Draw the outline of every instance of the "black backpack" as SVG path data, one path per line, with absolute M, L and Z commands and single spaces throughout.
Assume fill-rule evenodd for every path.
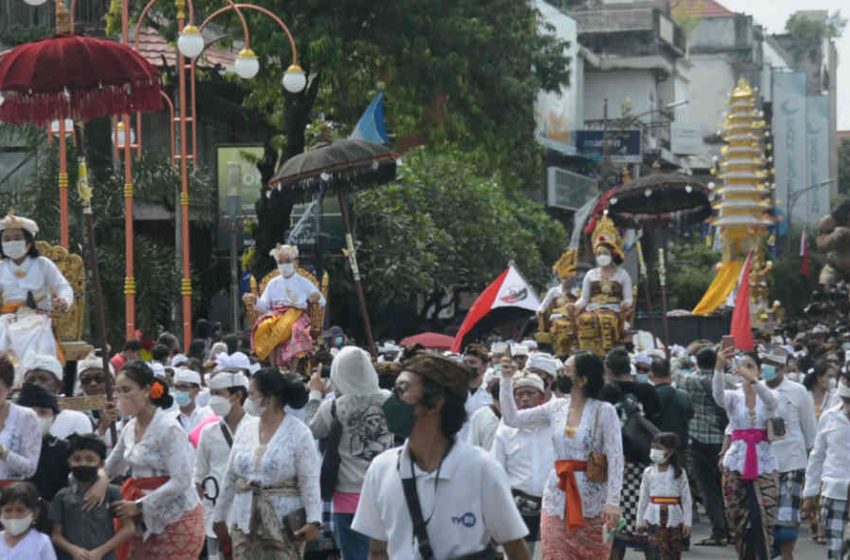
M 645 464 L 649 463 L 649 455 L 652 440 L 659 430 L 654 424 L 645 417 L 642 405 L 637 397 L 632 393 L 625 393 L 620 399 L 615 406 L 621 422 L 623 447 L 625 458 L 634 463 Z

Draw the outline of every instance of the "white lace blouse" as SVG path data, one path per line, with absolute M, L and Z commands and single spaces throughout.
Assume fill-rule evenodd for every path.
M 754 385 L 757 396 L 755 400 L 755 422 L 751 417 L 747 408 L 743 389 L 731 390 L 725 390 L 725 377 L 723 372 L 715 371 L 712 383 L 712 389 L 715 402 L 725 409 L 729 420 L 728 433 L 738 430 L 758 429 L 766 431 L 768 419 L 777 415 L 778 401 L 776 393 L 760 381 Z M 747 443 L 743 440 L 732 441 L 723 459 L 723 467 L 743 474 L 747 447 Z M 778 471 L 778 464 L 768 441 L 764 440 L 756 444 L 759 474 Z
M 679 498 L 680 505 L 668 505 L 668 514 L 667 527 L 675 527 L 681 525 L 692 527 L 692 500 L 687 475 L 683 470 L 679 478 L 674 478 L 675 470 L 671 465 L 664 471 L 660 471 L 657 465 L 651 465 L 645 469 L 641 483 L 637 514 L 637 519 L 650 525 L 659 525 L 661 516 L 661 506 L 657 504 L 652 504 L 650 498 L 659 497 Z
M 186 513 L 199 505 L 199 498 L 192 483 L 194 451 L 184 431 L 172 414 L 158 408 L 139 442 L 135 441 L 136 418 L 131 419 L 120 432 L 116 445 L 108 457 L 105 467 L 110 478 L 122 475 L 130 470 L 133 478 L 169 477 L 168 481 L 158 488 L 145 492 L 145 496 L 139 500 L 143 506 L 143 517 L 146 528 L 144 538 L 164 532 L 166 526 L 176 522 Z
M 592 483 L 587 480 L 584 472 L 576 472 L 575 476 L 582 502 L 582 512 L 585 518 L 592 518 L 600 515 L 604 506 L 619 506 L 623 479 L 624 461 L 620 421 L 612 404 L 594 399 L 588 399 L 583 409 L 580 424 L 571 438 L 565 433 L 571 397 L 554 398 L 542 405 L 529 409 L 517 410 L 513 394 L 513 381 L 502 378 L 500 388 L 500 399 L 503 421 L 508 426 L 523 429 L 549 428 L 554 448 L 555 460 L 575 460 L 586 461 L 591 451 L 601 451 L 607 455 L 608 472 L 607 483 Z M 564 492 L 558 489 L 558 479 L 553 465 L 544 487 L 542 507 L 544 513 L 564 518 L 565 514 L 566 500 Z M 594 431 L 595 444 L 591 449 L 591 436 Z M 598 427 L 594 427 L 598 412 Z
M 238 479 L 243 478 L 266 487 L 278 485 L 288 479 L 297 479 L 300 497 L 272 495 L 268 498 L 280 519 L 300 509 L 305 507 L 307 522 L 322 522 L 322 506 L 319 481 L 321 461 L 310 428 L 290 414 L 286 414 L 278 429 L 265 446 L 259 444 L 260 419 L 255 417 L 244 418 L 235 435 L 221 494 L 215 508 L 214 521 L 226 521 L 229 527 L 236 527 L 246 534 L 250 533 L 253 492 L 237 492 L 235 486 Z
M 0 432 L 0 442 L 8 451 L 5 460 L 0 459 L 0 479 L 26 479 L 31 477 L 35 474 L 40 456 L 42 440 L 37 414 L 33 410 L 8 402 L 9 410 L 3 428 Z

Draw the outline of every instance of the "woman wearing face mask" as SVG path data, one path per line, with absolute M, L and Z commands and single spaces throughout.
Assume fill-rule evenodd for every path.
M 34 522 L 39 512 L 39 498 L 37 490 L 31 483 L 21 482 L 12 485 L 5 489 L 0 496 L 0 520 L 4 529 L 0 534 L 0 558 L 36 560 L 56 560 L 56 556 L 53 546 L 49 537 L 35 529 Z
M 633 304 L 633 294 L 631 278 L 626 271 L 619 266 L 623 261 L 624 257 L 620 235 L 610 218 L 604 216 L 594 230 L 592 238 L 597 267 L 592 269 L 585 275 L 579 300 L 568 307 L 572 315 L 578 314 L 577 321 L 579 347 L 583 350 L 590 351 L 598 355 L 604 355 L 612 348 L 621 344 L 624 330 L 624 320 Z
M 732 442 L 723 458 L 724 500 L 728 526 L 740 558 L 755 558 L 767 560 L 771 557 L 779 491 L 778 463 L 767 440 L 767 424 L 769 419 L 776 416 L 779 403 L 776 394 L 761 380 L 761 361 L 756 352 L 736 355 L 734 348 L 728 348 L 719 354 L 712 383 L 712 391 L 715 402 L 726 410 L 732 435 Z M 742 379 L 741 389 L 725 390 L 724 368 L 732 359 L 733 372 Z
M 68 484 L 68 478 L 69 470 L 67 462 L 69 451 L 69 445 L 65 440 L 54 437 L 49 433 L 54 420 L 59 411 L 57 400 L 54 395 L 45 389 L 35 384 L 25 383 L 19 394 L 17 404 L 32 409 L 38 416 L 40 431 L 42 438 L 41 451 L 36 472 L 29 480 L 35 484 L 45 505 L 37 524 L 39 529 L 49 533 L 50 527 L 47 517 L 46 507 L 58 492 Z
M 9 351 L 20 360 L 29 352 L 57 356 L 57 349 L 49 314 L 37 312 L 66 311 L 74 303 L 73 289 L 52 261 L 40 256 L 35 246 L 35 237 L 39 231 L 36 222 L 10 214 L 0 221 L 0 293 L 3 301 L 0 310 L 0 351 Z
M 598 560 L 608 558 L 611 550 L 611 539 L 603 539 L 604 533 L 614 531 L 620 520 L 620 495 L 622 487 L 624 463 L 620 422 L 613 405 L 598 399 L 604 383 L 604 365 L 598 357 L 588 352 L 581 352 L 567 360 L 563 375 L 556 377 L 556 388 L 563 398 L 556 398 L 533 408 L 517 410 L 513 389 L 513 368 L 509 359 L 503 359 L 500 398 L 504 424 L 521 429 L 549 428 L 554 446 L 555 462 L 543 491 L 541 523 L 541 545 L 543 557 L 549 560 Z M 586 476 L 589 454 L 600 452 L 607 456 L 607 479 L 603 482 L 590 482 Z
M 244 302 L 263 314 L 254 324 L 252 334 L 252 344 L 254 352 L 262 362 L 269 358 L 273 366 L 280 367 L 286 365 L 299 354 L 311 350 L 313 346 L 313 341 L 310 335 L 310 318 L 305 312 L 309 304 L 325 305 L 324 297 L 316 286 L 308 279 L 297 272 L 298 264 L 298 247 L 291 245 L 279 245 L 269 253 L 276 260 L 280 275 L 270 281 L 259 299 L 249 293 L 242 297 Z
M 262 368 L 251 378 L 245 410 L 251 417 L 242 421 L 235 436 L 224 481 L 214 514 L 214 529 L 220 543 L 231 541 L 234 560 L 296 560 L 302 557 L 305 543 L 316 539 L 321 524 L 322 508 L 319 482 L 320 460 L 312 434 L 306 425 L 286 412 L 286 407 L 301 409 L 308 401 L 308 391 L 299 378 L 291 374 L 282 374 L 277 368 Z
M 0 488 L 15 480 L 27 479 L 35 474 L 39 460 L 42 442 L 40 423 L 38 416 L 33 410 L 13 403 L 9 399 L 9 394 L 13 385 L 15 372 L 10 357 L 5 353 L 0 351 Z
M 129 559 L 136 560 L 159 558 L 171 560 L 196 560 L 202 550 L 205 536 L 203 510 L 192 482 L 194 452 L 182 428 L 173 415 L 166 412 L 173 402 L 166 385 L 157 379 L 148 365 L 139 360 L 124 365 L 116 380 L 119 412 L 131 418 L 119 435 L 118 440 L 105 465 L 107 475 L 112 478 L 132 472 L 121 491 L 123 499 L 114 506 L 115 513 L 123 519 L 133 519 L 142 535 L 130 541 Z
M 306 415 L 309 426 L 315 439 L 323 439 L 330 435 L 335 419 L 342 423 L 342 433 L 338 447 L 340 460 L 339 473 L 333 497 L 336 541 L 345 560 L 367 560 L 369 544 L 368 538 L 351 530 L 350 526 L 357 508 L 366 471 L 375 457 L 393 446 L 394 437 L 388 430 L 382 407 L 391 393 L 378 387 L 378 376 L 367 352 L 354 346 L 347 346 L 342 349 L 332 361 L 330 376 L 330 382 L 337 398 L 323 402 L 324 381 L 317 369 L 308 386 L 311 390 Z
M 836 395 L 831 386 L 830 381 L 838 376 L 838 368 L 824 360 L 818 360 L 812 369 L 810 369 L 804 379 L 803 384 L 807 390 L 811 393 L 815 408 L 815 414 L 818 420 L 824 412 L 841 403 L 841 399 Z

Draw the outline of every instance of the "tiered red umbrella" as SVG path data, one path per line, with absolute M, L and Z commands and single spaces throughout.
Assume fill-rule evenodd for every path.
M 13 124 L 45 124 L 57 119 L 89 120 L 98 117 L 142 111 L 159 111 L 162 105 L 160 72 L 129 47 L 120 43 L 70 34 L 70 15 L 62 2 L 56 2 L 56 36 L 24 44 L 0 55 L 0 120 Z M 103 358 L 103 370 L 109 371 L 106 335 L 106 322 L 95 249 L 93 223 L 85 160 L 81 158 L 81 189 L 87 233 L 88 257 L 93 276 L 97 326 Z M 107 375 L 107 398 L 112 399 L 111 377 Z M 114 442 L 116 436 L 114 425 L 111 429 Z

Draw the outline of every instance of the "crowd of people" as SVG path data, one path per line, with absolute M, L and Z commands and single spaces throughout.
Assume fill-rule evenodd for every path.
M 175 336 L 164 332 L 153 346 L 132 339 L 107 362 L 95 354 L 77 363 L 73 396 L 87 396 L 90 410 L 63 394 L 68 372 L 54 356 L 34 353 L 18 364 L 0 353 L 0 521 L 3 525 L 0 558 L 134 559 L 471 558 L 621 559 L 630 548 L 650 558 L 678 559 L 689 546 L 734 546 L 740 558 L 793 558 L 799 527 L 807 519 L 830 560 L 844 557 L 850 481 L 850 373 L 843 363 L 850 335 L 820 324 L 790 339 L 762 340 L 755 352 L 737 352 L 730 341 L 695 341 L 687 348 L 642 351 L 618 346 L 602 357 L 586 351 L 556 358 L 531 342 L 470 344 L 461 355 L 383 345 L 377 360 L 361 348 L 332 340 L 309 378 L 260 363 L 250 351 L 250 342 L 235 335 L 196 340 L 184 355 Z M 691 529 L 701 508 L 712 528 L 710 536 L 690 543 Z M 105 401 L 107 383 L 114 387 L 115 403 Z

